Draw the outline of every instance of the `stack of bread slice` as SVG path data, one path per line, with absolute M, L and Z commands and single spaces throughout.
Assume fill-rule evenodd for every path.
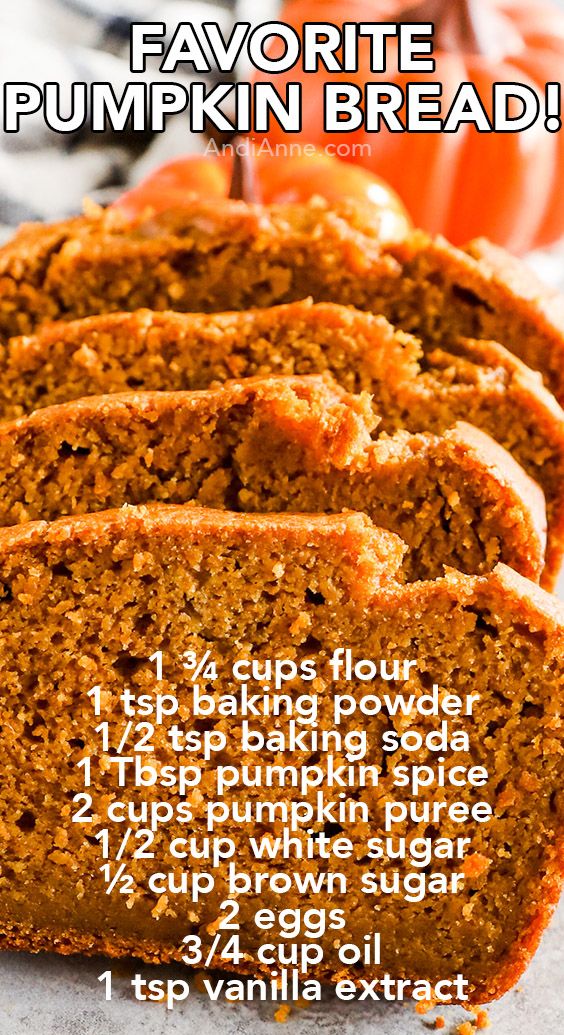
M 182 697 L 191 684 L 180 654 L 208 650 L 226 665 L 236 657 L 318 659 L 319 729 L 330 726 L 330 702 L 347 684 L 330 681 L 324 667 L 335 649 L 350 646 L 359 658 L 416 658 L 408 683 L 416 696 L 438 683 L 442 696 L 477 692 L 477 709 L 458 721 L 472 741 L 461 761 L 487 768 L 491 822 L 458 825 L 446 806 L 476 801 L 475 788 L 448 785 L 440 791 L 447 811 L 438 825 L 423 815 L 393 832 L 406 838 L 468 836 L 462 888 L 414 903 L 403 895 L 340 894 L 322 881 L 315 906 L 346 908 L 349 942 L 378 929 L 382 937 L 382 965 L 345 966 L 333 931 L 320 938 L 324 957 L 311 976 L 373 979 L 386 970 L 399 979 L 435 981 L 464 971 L 473 1002 L 499 996 L 517 979 L 534 950 L 560 891 L 564 862 L 564 734 L 560 718 L 564 688 L 564 609 L 552 595 L 564 552 L 564 375 L 564 321 L 558 307 L 514 262 L 483 241 L 460 250 L 418 232 L 396 245 L 379 241 L 368 207 L 350 203 L 263 207 L 228 201 L 188 203 L 184 209 L 130 223 L 115 212 L 96 211 L 59 225 L 24 227 L 0 252 L 0 650 L 4 677 L 0 817 L 4 846 L 0 888 L 0 934 L 4 947 L 131 954 L 150 960 L 181 959 L 183 937 L 193 934 L 211 946 L 229 889 L 227 867 L 217 868 L 213 893 L 197 902 L 169 893 L 156 900 L 146 881 L 155 864 L 133 854 L 126 862 L 135 887 L 133 901 L 104 895 L 97 840 L 71 821 L 70 800 L 84 785 L 77 761 L 98 751 L 88 689 L 103 685 L 110 727 L 118 738 L 123 681 L 140 691 L 151 687 L 149 658 L 160 650 L 169 661 L 163 683 Z M 395 792 L 391 761 L 381 749 L 381 732 L 403 722 L 383 713 L 366 721 L 373 744 L 369 761 L 382 774 L 378 788 L 354 787 L 347 796 L 370 807 L 371 819 L 301 826 L 295 834 L 305 845 L 318 836 L 351 838 L 353 853 L 340 867 L 350 877 L 376 865 L 365 856 L 368 837 L 383 834 L 379 808 Z M 260 892 L 241 898 L 241 973 L 270 973 L 259 957 L 260 936 L 252 917 L 261 904 L 279 911 L 282 902 L 266 881 Z M 201 784 L 191 803 L 191 835 L 203 838 L 216 760 L 200 756 Z M 226 821 L 243 869 L 292 871 L 295 858 L 259 864 L 249 856 L 248 828 Z M 250 764 L 241 745 L 240 721 L 219 716 L 209 723 L 230 734 L 226 754 L 233 765 Z M 399 746 L 393 765 L 437 763 L 426 741 L 415 754 Z M 153 836 L 158 866 L 175 868 L 167 846 L 179 824 Z M 298 767 L 327 758 L 314 751 L 284 756 L 265 750 L 263 758 Z M 164 735 L 158 741 L 159 765 L 174 764 L 176 754 Z M 298 887 L 283 904 L 305 910 L 312 895 Z M 92 778 L 91 797 L 109 794 L 104 768 Z M 269 787 L 259 793 L 273 802 L 298 791 Z M 261 729 L 288 727 L 289 716 L 261 719 Z M 446 880 L 457 860 L 444 858 L 433 864 Z M 323 876 L 324 860 L 311 857 L 302 869 Z M 445 768 L 460 766 L 461 756 L 445 747 Z M 422 735 L 439 720 L 417 716 Z M 410 860 L 386 864 L 406 874 Z

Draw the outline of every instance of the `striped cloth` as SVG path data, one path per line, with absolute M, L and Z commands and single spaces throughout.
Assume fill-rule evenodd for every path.
M 58 80 L 63 92 L 74 81 L 111 81 L 118 95 L 128 81 L 135 79 L 157 80 L 160 75 L 156 62 L 149 62 L 147 76 L 133 76 L 129 69 L 129 34 L 131 21 L 163 21 L 170 33 L 179 21 L 217 21 L 224 32 L 229 32 L 234 20 L 261 22 L 278 15 L 279 0 L 95 0 L 0 0 L 0 64 L 3 81 L 38 83 Z M 85 195 L 103 203 L 112 200 L 125 186 L 138 181 L 148 169 L 173 156 L 202 150 L 203 139 L 189 135 L 183 116 L 171 117 L 165 133 L 159 135 L 124 133 L 93 137 L 86 127 L 76 134 L 58 135 L 47 128 L 40 114 L 22 119 L 20 134 L 1 134 L 0 149 L 0 234 L 25 219 L 57 219 L 80 210 Z M 186 82 L 189 77 L 178 74 L 175 79 Z

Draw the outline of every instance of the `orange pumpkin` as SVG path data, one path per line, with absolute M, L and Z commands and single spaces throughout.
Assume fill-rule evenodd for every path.
M 386 240 L 397 240 L 404 236 L 411 225 L 406 210 L 395 192 L 378 177 L 368 171 L 321 152 L 286 157 L 264 154 L 248 158 L 248 164 L 255 181 L 256 199 L 268 203 L 306 201 L 314 195 L 321 195 L 331 202 L 350 197 L 370 202 L 380 220 L 380 232 Z M 113 206 L 132 218 L 147 209 L 155 212 L 181 205 L 191 196 L 214 198 L 228 197 L 232 185 L 233 163 L 231 156 L 214 156 L 192 155 L 169 162 L 157 169 L 140 184 L 117 200 Z M 238 196 L 245 196 L 239 191 Z
M 551 243 L 564 233 L 564 132 L 548 133 L 541 118 L 533 128 L 519 133 L 479 133 L 473 125 L 464 125 L 455 133 L 391 133 L 384 127 L 376 134 L 360 129 L 352 133 L 325 134 L 322 126 L 323 88 L 325 81 L 339 82 L 339 75 L 322 70 L 302 76 L 304 100 L 302 138 L 323 146 L 330 140 L 348 145 L 370 144 L 369 153 L 350 152 L 350 158 L 386 179 L 399 193 L 416 225 L 442 233 L 457 244 L 481 233 L 516 252 Z M 407 75 L 398 73 L 395 49 L 389 43 L 387 72 L 375 74 L 370 72 L 368 39 L 359 41 L 359 72 L 341 77 L 363 88 L 367 82 L 395 83 L 404 89 L 409 81 L 439 81 L 443 86 L 442 110 L 447 111 L 460 83 L 474 82 L 490 115 L 492 87 L 495 82 L 518 82 L 534 88 L 544 105 L 545 83 L 564 81 L 564 13 L 544 0 L 353 0 L 345 5 L 339 0 L 288 0 L 280 17 L 299 31 L 306 22 L 432 21 L 435 25 L 434 44 L 435 72 Z M 271 79 L 279 90 L 299 77 L 296 67 L 286 74 L 256 76 L 263 80 Z M 287 138 L 274 119 L 268 139 L 274 145 Z
M 137 186 L 120 196 L 111 208 L 119 210 L 129 217 L 134 218 L 147 209 L 157 213 L 169 208 L 179 207 L 191 196 L 204 196 L 210 198 L 222 198 L 228 195 L 231 176 L 230 163 L 219 156 L 212 158 L 202 155 L 191 155 L 172 160 L 160 166 L 151 173 Z

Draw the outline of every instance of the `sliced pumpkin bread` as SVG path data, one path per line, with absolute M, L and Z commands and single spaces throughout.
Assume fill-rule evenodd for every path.
M 45 327 L 34 336 L 15 338 L 0 348 L 0 418 L 14 418 L 35 408 L 88 395 L 131 390 L 187 390 L 207 388 L 211 383 L 257 375 L 329 373 L 349 391 L 370 391 L 381 430 L 442 433 L 460 419 L 472 423 L 498 440 L 540 485 L 546 496 L 549 534 L 543 584 L 552 587 L 560 566 L 564 540 L 564 413 L 536 375 L 512 354 L 495 343 L 453 339 L 448 349 L 437 347 L 423 355 L 421 344 L 407 333 L 395 331 L 383 317 L 329 303 L 314 304 L 306 301 L 260 310 L 205 315 L 142 311 L 110 314 Z
M 306 976 L 324 981 L 406 981 L 405 998 L 421 980 L 456 994 L 455 977 L 463 974 L 470 1003 L 496 998 L 514 984 L 533 955 L 561 889 L 564 858 L 562 689 L 564 685 L 564 611 L 557 601 L 502 565 L 481 578 L 452 572 L 437 581 L 400 585 L 394 578 L 398 542 L 361 516 L 236 515 L 207 509 L 155 505 L 0 529 L 0 653 L 2 688 L 0 820 L 3 844 L 0 890 L 0 942 L 3 949 L 131 956 L 151 962 L 194 960 L 185 943 L 193 935 L 213 966 L 225 967 L 214 937 L 227 900 L 236 898 L 241 955 L 236 972 L 270 979 L 278 968 L 258 956 L 264 941 L 292 943 L 276 926 L 265 936 L 256 911 L 309 910 L 314 892 L 316 909 L 343 910 L 347 928 L 342 937 L 329 927 L 314 940 L 322 954 Z M 250 726 L 259 736 L 246 745 L 243 712 L 200 716 L 186 650 L 217 665 L 212 698 L 233 693 L 232 663 L 270 659 L 315 664 L 315 682 L 285 681 L 274 743 L 271 712 L 252 717 Z M 436 685 L 439 710 L 463 702 L 450 728 L 468 739 L 469 750 L 444 751 L 441 792 L 422 796 L 398 783 L 400 769 L 439 764 L 429 738 L 441 720 L 418 707 L 400 722 L 373 701 L 402 693 L 417 702 Z M 132 695 L 175 694 L 181 711 L 152 726 L 153 753 L 141 755 L 156 784 L 135 789 L 130 761 L 120 786 L 117 771 L 143 731 L 123 716 L 125 688 Z M 345 644 L 357 658 L 392 667 L 396 659 L 413 660 L 405 680 L 353 685 L 339 668 L 333 679 L 329 661 Z M 236 856 L 211 867 L 213 883 L 199 895 L 181 890 L 202 870 L 201 852 L 210 832 L 233 840 Z M 339 955 L 343 941 L 361 945 L 380 934 L 381 961 L 358 968 Z M 300 855 L 258 855 L 252 841 L 276 845 L 285 808 Z M 299 706 L 316 694 L 316 729 L 305 727 L 299 749 L 286 748 Z M 141 843 L 108 817 L 138 815 L 147 807 L 149 833 Z M 182 795 L 165 771 L 178 772 L 180 758 L 171 735 L 173 726 L 192 744 L 182 755 L 188 785 Z M 371 694 L 371 716 L 345 712 L 335 723 L 335 699 L 358 701 Z M 429 839 L 430 863 L 423 869 L 410 853 L 418 838 Z M 486 770 L 480 785 L 461 784 L 461 766 Z M 249 877 L 247 892 L 233 894 L 231 868 Z M 105 865 L 99 834 L 110 826 L 110 857 L 121 861 Z M 362 728 L 367 752 L 353 762 L 347 756 Z M 100 752 L 100 724 L 106 723 L 110 754 Z M 333 823 L 319 809 L 319 796 L 333 804 Z M 383 738 L 395 729 L 398 749 L 390 755 Z M 328 738 L 329 750 L 314 750 L 311 735 Z M 162 679 L 155 682 L 155 652 L 162 651 Z M 87 795 L 80 760 L 90 757 Z M 347 781 L 344 792 L 330 780 L 336 770 Z M 432 822 L 425 813 L 433 799 L 441 809 Z M 302 790 L 289 774 L 310 775 Z M 433 879 L 433 893 L 415 893 Z M 218 797 L 219 773 L 228 785 Z M 320 838 L 331 855 L 319 853 Z M 445 838 L 455 847 L 445 855 Z
M 550 389 L 564 400 L 564 304 L 539 284 L 520 263 L 484 242 L 474 242 L 464 251 L 417 231 L 398 244 L 381 243 L 370 205 L 349 201 L 332 206 L 318 199 L 304 205 L 257 206 L 235 201 L 194 202 L 181 209 L 131 222 L 118 212 L 92 209 L 88 215 L 54 225 L 25 225 L 0 252 L 0 337 L 32 332 L 45 321 L 141 307 L 194 311 L 243 310 L 312 296 L 317 301 L 333 301 L 383 313 L 408 330 L 418 332 L 427 344 L 445 343 L 455 334 L 495 339 L 522 358 L 531 368 L 541 370 Z
M 400 431 L 373 439 L 375 419 L 368 395 L 354 396 L 320 377 L 299 377 L 243 379 L 197 393 L 128 393 L 86 398 L 36 411 L 33 415 L 0 425 L 0 521 L 1 525 L 156 501 L 176 503 L 195 501 L 206 506 L 248 511 L 338 512 L 349 509 L 366 512 L 377 524 L 399 534 L 410 547 L 403 569 L 408 580 L 441 576 L 446 564 L 474 574 L 490 570 L 500 559 L 537 582 L 543 569 L 546 525 L 543 493 L 503 448 L 475 428 L 461 422 L 441 435 Z

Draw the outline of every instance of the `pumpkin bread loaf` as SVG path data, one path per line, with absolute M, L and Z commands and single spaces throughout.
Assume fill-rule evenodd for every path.
M 516 981 L 534 952 L 563 883 L 564 753 L 561 698 L 564 681 L 564 611 L 559 603 L 503 565 L 481 578 L 453 572 L 437 581 L 400 585 L 393 576 L 402 551 L 363 516 L 236 515 L 205 509 L 155 505 L 0 529 L 0 637 L 3 721 L 0 736 L 3 763 L 0 810 L 4 846 L 0 879 L 0 936 L 3 949 L 134 956 L 150 962 L 180 960 L 186 935 L 198 935 L 209 952 L 229 890 L 227 860 L 213 867 L 214 889 L 199 898 L 152 889 L 150 875 L 200 872 L 202 859 L 177 861 L 169 852 L 173 837 L 194 838 L 197 847 L 208 832 L 218 766 L 227 762 L 240 773 L 273 764 L 311 765 L 309 743 L 288 755 L 273 745 L 256 754 L 241 742 L 242 717 L 213 715 L 204 729 L 226 734 L 226 755 L 206 757 L 201 736 L 186 758 L 202 772 L 198 790 L 182 799 L 164 785 L 134 789 L 130 772 L 120 788 L 110 758 L 99 755 L 99 723 L 88 691 L 100 685 L 110 744 L 124 736 L 123 689 L 135 694 L 174 693 L 182 703 L 181 716 L 165 717 L 152 739 L 159 765 L 179 766 L 168 732 L 170 725 L 200 729 L 194 712 L 193 675 L 183 664 L 183 651 L 210 652 L 219 669 L 213 695 L 235 692 L 230 670 L 235 658 L 314 660 L 318 670 L 314 685 L 296 680 L 283 687 L 288 702 L 277 720 L 278 731 L 288 736 L 294 699 L 315 692 L 319 704 L 317 732 L 334 729 L 334 696 L 352 692 L 350 681 L 329 679 L 331 653 L 346 644 L 355 658 L 416 660 L 405 684 L 364 683 L 357 693 L 409 692 L 418 696 L 437 683 L 439 696 L 477 694 L 471 713 L 458 714 L 453 726 L 468 735 L 471 751 L 445 752 L 445 767 L 479 765 L 487 769 L 488 781 L 478 788 L 448 785 L 435 797 L 444 803 L 435 828 L 417 814 L 392 826 L 393 843 L 418 837 L 470 839 L 463 862 L 433 857 L 433 875 L 462 876 L 453 893 L 406 897 L 401 883 L 410 871 L 410 858 L 383 864 L 367 857 L 368 838 L 386 839 L 385 802 L 399 797 L 393 774 L 399 765 L 436 765 L 436 756 L 424 739 L 438 724 L 418 711 L 407 723 L 424 736 L 415 753 L 399 746 L 392 759 L 381 748 L 385 730 L 407 728 L 384 710 L 362 720 L 373 778 L 351 783 L 340 822 L 324 828 L 329 843 L 342 836 L 352 842 L 352 856 L 308 859 L 307 870 L 320 883 L 315 906 L 345 909 L 345 940 L 360 944 L 376 930 L 381 936 L 381 963 L 356 968 L 337 960 L 339 939 L 331 929 L 318 939 L 325 957 L 308 974 L 322 980 L 395 978 L 436 981 L 465 975 L 472 1003 L 498 997 Z M 281 898 L 268 879 L 272 873 L 306 872 L 297 859 L 256 860 L 248 839 L 259 831 L 274 839 L 282 808 L 303 801 L 315 807 L 319 788 L 247 784 L 238 774 L 217 831 L 235 840 L 237 870 L 251 874 L 251 893 L 238 896 L 242 958 L 237 972 L 271 974 L 257 958 L 258 947 L 278 934 L 258 930 L 253 917 L 258 908 L 280 910 Z M 124 847 L 121 858 L 134 894 L 106 893 L 98 832 L 107 825 L 106 810 L 115 802 L 171 802 L 172 820 L 155 826 L 151 859 L 133 856 L 137 841 Z M 71 817 L 83 803 L 84 773 L 76 765 L 86 755 L 93 758 L 90 781 L 93 821 L 86 828 Z M 399 890 L 387 894 L 361 893 L 358 885 L 365 872 L 380 880 L 382 869 L 398 874 Z M 456 800 L 471 810 L 480 800 L 493 809 L 490 821 L 457 823 L 449 810 Z M 292 831 L 304 848 L 324 830 L 315 813 Z M 313 897 L 290 877 L 284 907 L 308 909 Z M 267 736 L 273 731 L 271 715 L 254 717 L 252 727 Z M 157 685 L 151 655 L 163 651 L 163 679 Z M 342 718 L 340 734 L 359 729 L 356 715 Z M 343 750 L 333 740 L 334 765 L 347 763 Z M 400 797 L 410 808 L 421 801 L 404 788 Z M 192 817 L 188 827 L 176 812 L 181 801 Z M 326 880 L 336 870 L 349 884 Z M 321 751 L 317 764 L 327 773 L 327 756 Z M 339 797 L 327 785 L 324 801 Z
M 413 336 L 394 330 L 382 316 L 329 303 L 303 301 L 267 309 L 206 315 L 142 310 L 132 313 L 113 313 L 44 327 L 35 336 L 15 338 L 0 348 L 0 419 L 13 418 L 40 407 L 89 395 L 131 390 L 190 390 L 207 388 L 213 382 L 258 375 L 329 373 L 349 391 L 370 391 L 381 431 L 442 432 L 461 419 L 473 424 L 500 442 L 542 488 L 546 497 L 549 537 L 543 584 L 550 588 L 559 568 L 564 531 L 564 413 L 536 374 L 500 345 L 454 338 L 448 350 L 437 347 L 423 356 L 422 346 Z
M 305 205 L 256 206 L 234 201 L 194 202 L 181 209 L 130 222 L 117 212 L 92 209 L 87 216 L 48 226 L 27 224 L 0 251 L 0 337 L 32 332 L 46 321 L 142 307 L 188 311 L 213 311 L 262 307 L 312 296 L 315 301 L 332 301 L 382 313 L 408 330 L 418 332 L 427 344 L 443 343 L 456 334 L 495 339 L 522 358 L 532 368 L 541 370 L 551 391 L 564 400 L 564 308 L 560 299 L 550 296 L 518 262 L 483 242 L 475 242 L 462 251 L 418 231 L 396 244 L 379 241 L 377 221 L 371 220 L 371 207 L 350 200 L 334 206 L 316 199 Z
M 372 440 L 376 421 L 367 395 L 353 396 L 319 376 L 231 381 L 213 390 L 190 393 L 129 393 L 87 398 L 39 410 L 28 417 L 0 424 L 0 525 L 8 525 L 41 518 L 49 520 L 68 514 L 92 512 L 128 504 L 197 502 L 210 507 L 247 511 L 316 512 L 365 511 L 375 523 L 400 535 L 410 549 L 405 561 L 405 577 L 410 580 L 442 576 L 445 564 L 473 574 L 491 570 L 500 559 L 537 582 L 544 565 L 546 520 L 542 492 L 504 449 L 483 433 L 462 421 L 441 436 L 401 431 Z

